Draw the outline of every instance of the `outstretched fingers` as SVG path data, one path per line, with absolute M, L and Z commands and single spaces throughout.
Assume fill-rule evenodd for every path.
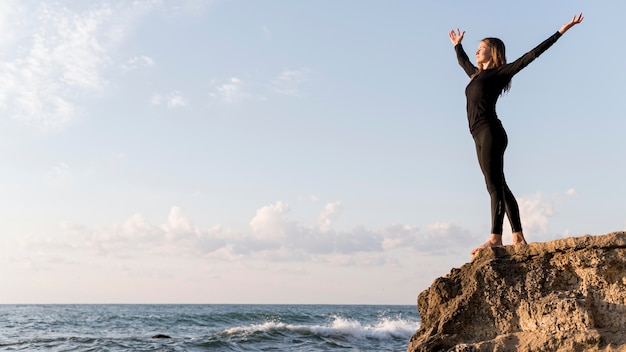
M 451 30 L 449 33 L 449 37 L 452 42 L 454 43 L 456 39 L 456 35 L 454 31 L 455 30 Z
M 454 45 L 461 43 L 465 33 L 465 31 L 461 32 L 459 28 L 457 28 L 456 31 L 456 33 L 454 29 L 449 32 L 449 37 L 451 41 L 453 44 Z
M 570 22 L 572 25 L 581 23 L 584 18 L 582 12 L 580 14 L 576 15 L 574 15 L 572 21 Z
M 582 22 L 584 18 L 582 12 L 580 14 L 576 15 L 573 16 L 572 20 L 567 23 L 560 28 L 559 31 L 562 35 L 563 34 L 573 26 Z

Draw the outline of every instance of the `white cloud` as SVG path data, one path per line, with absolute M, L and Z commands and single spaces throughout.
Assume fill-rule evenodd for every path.
M 148 223 L 142 214 L 135 214 L 125 222 L 121 225 L 121 232 L 128 235 L 128 239 L 144 241 L 157 238 L 159 232 L 159 228 Z
M 405 225 L 391 225 L 384 229 L 383 233 L 384 237 L 382 244 L 384 249 L 408 248 L 417 252 L 421 253 L 438 255 L 456 251 L 461 248 L 468 248 L 476 244 L 476 237 L 466 230 L 451 222 L 436 222 L 426 226 L 426 230 L 421 230 L 415 226 Z
M 389 226 L 383 231 L 384 235 L 382 245 L 385 249 L 403 248 L 401 247 L 415 248 L 419 246 L 420 240 L 424 238 L 424 236 L 418 228 L 410 225 L 399 225 L 398 224 Z
M 28 10 L 21 6 L 20 2 L 15 0 L 3 0 L 0 4 L 0 32 L 3 34 L 0 37 L 0 52 L 4 53 L 9 51 L 19 39 L 23 36 L 24 28 L 24 21 L 21 19 L 28 14 Z
M 155 63 L 153 59 L 147 56 L 141 55 L 140 56 L 136 56 L 129 59 L 122 67 L 123 69 L 128 71 L 133 70 L 140 69 L 146 67 L 151 67 L 155 66 Z
M 284 219 L 284 215 L 289 212 L 289 206 L 279 201 L 273 205 L 265 206 L 258 210 L 255 217 L 250 222 L 250 227 L 252 231 L 252 236 L 261 240 L 272 241 L 283 241 L 287 238 L 287 233 L 292 225 Z
M 84 3 L 83 10 L 71 9 L 58 2 L 39 2 L 29 5 L 15 0 L 5 0 L 0 3 L 0 82 L 0 110 L 6 116 L 38 128 L 62 128 L 80 115 L 82 102 L 91 95 L 100 93 L 108 86 L 107 69 L 113 65 L 129 70 L 155 65 L 153 59 L 146 56 L 136 56 L 122 64 L 114 65 L 113 51 L 128 35 L 141 18 L 152 12 L 161 11 L 164 16 L 176 13 L 183 15 L 197 14 L 207 10 L 212 1 L 206 0 L 189 0 L 181 2 L 151 1 Z M 181 95 L 161 97 L 164 104 L 171 108 L 188 106 L 187 100 Z
M 210 5 L 216 1 L 214 0 L 178 0 L 174 1 L 166 0 L 151 0 L 146 2 L 155 9 L 160 9 L 164 15 L 171 17 L 174 16 L 200 16 L 210 9 Z
M 329 203 L 324 206 L 314 224 L 308 225 L 289 219 L 290 206 L 280 201 L 259 208 L 249 222 L 249 231 L 243 232 L 228 230 L 219 225 L 206 229 L 199 228 L 178 206 L 172 207 L 166 220 L 160 224 L 151 223 L 141 214 L 136 214 L 119 224 L 99 226 L 89 226 L 67 222 L 60 224 L 60 235 L 34 238 L 23 238 L 22 247 L 45 250 L 53 254 L 73 252 L 119 258 L 131 258 L 149 255 L 168 256 L 186 256 L 219 261 L 237 261 L 248 259 L 274 262 L 278 261 L 323 262 L 341 266 L 360 265 L 379 265 L 394 264 L 389 258 L 395 258 L 399 251 L 417 252 L 428 255 L 442 255 L 468 248 L 476 242 L 468 232 L 451 223 L 437 223 L 429 225 L 426 230 L 420 231 L 417 227 L 406 225 L 392 225 L 376 231 L 359 225 L 350 230 L 333 230 L 331 219 L 337 215 L 341 207 L 339 202 Z
M 314 203 L 319 201 L 319 196 L 318 196 L 314 194 L 310 194 L 308 195 L 301 195 L 297 198 L 299 203 L 306 202 L 310 202 Z
M 549 218 L 554 214 L 553 204 L 550 200 L 546 200 L 540 192 L 535 194 L 526 196 L 519 199 L 518 201 L 520 209 L 520 215 L 524 222 L 524 228 L 529 232 L 535 232 L 546 233 L 548 229 Z
M 154 105 L 164 105 L 170 109 L 179 108 L 184 108 L 189 106 L 188 102 L 181 92 L 177 91 L 172 91 L 166 95 L 154 94 L 151 99 L 151 103 Z
M 380 266 L 391 264 L 395 265 L 398 260 L 388 259 L 384 255 L 377 253 L 374 254 L 370 253 L 361 253 L 357 254 L 350 255 L 344 254 L 339 254 L 331 256 L 328 260 L 329 263 L 334 266 L 348 267 L 353 266 L 359 267 Z
M 38 9 L 16 10 L 21 16 L 18 21 L 23 21 L 20 50 L 14 50 L 14 58 L 0 62 L 0 79 L 3 83 L 0 87 L 0 109 L 6 111 L 11 118 L 39 127 L 55 127 L 64 125 L 76 117 L 78 110 L 76 102 L 83 92 L 98 92 L 107 84 L 101 72 L 109 62 L 106 48 L 102 44 L 102 33 L 112 15 L 112 9 L 105 5 L 80 13 L 51 5 L 42 4 Z
M 341 206 L 339 202 L 327 204 L 324 209 L 318 217 L 316 227 L 298 224 L 294 221 L 289 221 L 286 217 L 290 209 L 288 205 L 280 201 L 275 204 L 263 207 L 257 211 L 256 215 L 250 223 L 252 241 L 242 242 L 238 244 L 251 251 L 274 249 L 286 247 L 294 251 L 303 251 L 312 255 L 336 253 L 350 253 L 374 251 L 381 251 L 380 240 L 375 233 L 359 226 L 351 231 L 335 231 L 331 229 L 332 219 L 336 217 Z
M 241 100 L 249 95 L 243 91 L 244 82 L 240 79 L 236 77 L 232 77 L 226 82 L 220 84 L 212 83 L 214 86 L 214 91 L 209 94 L 210 97 L 219 101 L 228 103 L 232 103 Z
M 180 93 L 176 92 L 176 93 L 169 97 L 168 96 L 167 102 L 167 106 L 170 108 L 185 107 L 189 106 L 187 101 Z
M 164 244 L 163 248 L 166 253 L 175 254 L 189 254 L 199 256 L 203 256 L 209 254 L 226 246 L 223 236 L 221 226 L 217 226 L 206 230 L 202 230 L 195 226 L 190 218 L 184 214 L 181 208 L 175 206 L 170 211 L 167 223 L 160 226 Z
M 334 202 L 332 203 L 328 203 L 325 207 L 323 211 L 318 217 L 317 224 L 320 231 L 324 233 L 330 231 L 333 222 L 340 214 L 342 206 L 340 202 Z
M 58 185 L 64 183 L 73 179 L 73 175 L 71 170 L 69 166 L 64 162 L 60 162 L 51 168 L 44 176 L 44 181 L 49 184 Z
M 50 248 L 83 249 L 95 255 L 111 255 L 121 257 L 131 257 L 139 254 L 139 252 L 157 254 L 202 256 L 226 247 L 220 227 L 202 230 L 194 226 L 191 219 L 187 217 L 179 207 L 173 206 L 166 221 L 163 225 L 152 225 L 140 214 L 135 214 L 120 225 L 96 226 L 92 227 L 68 222 L 60 223 L 61 236 L 54 238 L 48 236 L 45 240 L 37 239 L 31 239 L 32 243 L 37 243 Z
M 156 105 L 162 105 L 164 101 L 164 97 L 160 94 L 156 93 L 151 97 L 150 102 L 151 104 Z
M 369 230 L 362 226 L 358 226 L 351 231 L 344 231 L 329 234 L 333 235 L 334 245 L 334 252 L 345 253 L 370 252 L 370 251 L 375 252 L 382 251 L 381 237 L 379 232 Z
M 271 86 L 274 91 L 280 94 L 291 96 L 301 96 L 302 94 L 300 89 L 302 84 L 307 81 L 310 70 L 308 69 L 301 69 L 299 70 L 285 70 L 276 78 L 271 82 Z
M 563 202 L 568 197 L 578 195 L 574 189 L 568 189 L 565 193 L 546 195 L 538 192 L 533 194 L 525 195 L 517 198 L 525 237 L 534 241 L 552 240 L 557 235 L 550 233 L 550 219 L 557 214 L 557 205 Z M 511 231 L 508 220 L 505 216 L 504 236 L 510 235 Z M 569 228 L 559 231 L 559 237 L 568 236 L 570 232 Z
M 279 94 L 296 97 L 302 96 L 301 88 L 303 83 L 307 81 L 309 72 L 308 68 L 299 70 L 284 70 L 279 76 L 260 87 L 258 86 L 259 82 L 248 82 L 238 77 L 232 77 L 222 82 L 214 80 L 210 82 L 211 88 L 209 94 L 209 98 L 215 101 L 223 103 L 239 103 L 246 100 L 252 100 L 263 101 L 268 100 L 263 95 L 268 89 Z M 252 93 L 254 88 L 259 89 L 264 92 L 260 94 Z
M 448 248 L 455 246 L 466 246 L 474 243 L 474 238 L 468 230 L 463 229 L 454 223 L 450 222 L 437 222 L 427 226 L 426 232 L 430 238 L 434 240 L 435 243 L 440 243 L 441 249 Z
M 183 214 L 182 209 L 176 206 L 171 209 L 169 214 L 167 223 L 162 226 L 167 238 L 172 239 L 178 239 L 182 237 L 193 236 L 191 237 L 200 235 L 201 231 L 193 225 L 191 220 Z

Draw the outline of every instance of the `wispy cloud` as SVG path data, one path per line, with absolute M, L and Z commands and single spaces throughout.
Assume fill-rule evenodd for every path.
M 210 85 L 211 87 L 208 95 L 211 101 L 230 104 L 235 103 L 240 103 L 249 100 L 264 101 L 268 100 L 267 97 L 273 93 L 293 97 L 299 97 L 304 96 L 303 85 L 308 79 L 310 70 L 305 69 L 299 70 L 284 70 L 275 78 L 265 82 L 253 81 L 245 81 L 241 78 L 234 76 L 224 81 L 211 80 Z
M 149 0 L 143 2 L 147 3 L 147 5 L 160 10 L 168 17 L 181 16 L 200 16 L 210 10 L 210 6 L 217 1 L 215 0 Z
M 154 94 L 151 99 L 151 103 L 154 105 L 163 105 L 171 109 L 176 108 L 181 108 L 188 107 L 189 103 L 182 93 L 178 91 L 173 91 L 165 95 L 158 94 Z
M 55 2 L 40 2 L 31 4 L 10 0 L 0 2 L 0 29 L 2 33 L 0 40 L 0 88 L 0 110 L 7 116 L 31 126 L 44 129 L 64 127 L 79 116 L 82 103 L 87 99 L 102 93 L 109 83 L 108 68 L 117 66 L 127 71 L 154 65 L 154 59 L 144 55 L 138 55 L 123 62 L 116 63 L 115 50 L 127 37 L 144 16 L 153 12 L 183 15 L 197 14 L 207 10 L 212 1 L 206 0 L 190 0 L 179 2 L 158 0 L 110 3 L 106 2 L 89 3 L 81 10 L 71 9 Z M 163 103 L 170 107 L 186 107 L 189 103 L 180 96 L 163 97 Z
M 72 171 L 68 165 L 64 162 L 60 162 L 52 167 L 44 176 L 44 181 L 51 185 L 58 185 L 70 181 L 73 177 Z
M 126 63 L 122 65 L 122 69 L 129 71 L 139 69 L 146 67 L 151 67 L 155 66 L 155 63 L 153 59 L 147 56 L 143 55 L 138 55 L 140 56 L 135 56 L 129 59 Z
M 20 4 L 20 1 L 14 0 L 5 0 L 0 3 L 0 31 L 2 32 L 2 36 L 0 36 L 0 49 L 4 55 L 5 54 L 12 51 L 16 42 L 22 38 L 27 30 L 23 18 L 28 14 L 29 10 Z
M 253 96 L 245 90 L 245 84 L 243 80 L 239 78 L 235 77 L 231 77 L 225 82 L 219 83 L 215 81 L 211 82 L 212 87 L 212 91 L 209 93 L 209 97 L 214 100 L 225 103 L 233 103 L 243 101 L 241 100 L 252 98 Z
M 310 69 L 302 69 L 298 70 L 285 70 L 280 73 L 271 83 L 272 90 L 280 94 L 291 96 L 300 96 L 303 94 L 301 88 L 302 84 L 307 81 L 310 73 Z
M 100 91 L 107 83 L 101 72 L 109 62 L 106 48 L 102 44 L 103 29 L 111 18 L 113 11 L 108 5 L 102 5 L 81 13 L 68 11 L 68 9 L 45 4 L 34 10 L 34 16 L 25 10 L 17 11 L 22 15 L 21 19 L 25 24 L 20 27 L 23 32 L 18 35 L 22 38 L 20 49 L 15 51 L 13 57 L 0 63 L 0 79 L 3 83 L 0 87 L 0 106 L 10 117 L 38 127 L 54 127 L 63 125 L 75 118 L 79 109 L 76 102 L 84 92 Z

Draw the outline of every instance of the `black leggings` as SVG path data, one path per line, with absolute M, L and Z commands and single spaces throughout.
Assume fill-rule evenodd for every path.
M 504 153 L 508 143 L 508 139 L 504 128 L 499 124 L 494 126 L 490 126 L 477 133 L 474 137 L 479 164 L 483 173 L 488 191 L 491 199 L 492 234 L 502 234 L 504 214 L 506 213 L 512 228 L 513 233 L 522 231 L 518 203 L 506 183 L 504 173 Z

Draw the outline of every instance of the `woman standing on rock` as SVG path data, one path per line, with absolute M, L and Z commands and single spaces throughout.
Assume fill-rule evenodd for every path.
M 474 66 L 470 61 L 461 44 L 465 33 L 458 29 L 449 31 L 449 38 L 454 46 L 459 64 L 470 78 L 470 82 L 467 86 L 465 92 L 467 99 L 467 111 L 470 131 L 474 139 L 479 163 L 491 198 L 491 214 L 492 222 L 490 239 L 470 253 L 476 254 L 481 248 L 502 246 L 502 229 L 505 212 L 512 226 L 513 238 L 513 244 L 526 244 L 522 229 L 517 202 L 506 183 L 503 168 L 503 158 L 508 141 L 506 133 L 500 121 L 497 116 L 495 106 L 499 96 L 510 89 L 512 77 L 524 68 L 556 42 L 563 34 L 573 26 L 582 22 L 583 18 L 581 13 L 563 26 L 554 34 L 536 47 L 510 64 L 506 63 L 504 42 L 497 38 L 486 38 L 481 41 L 475 54 L 478 67 Z

